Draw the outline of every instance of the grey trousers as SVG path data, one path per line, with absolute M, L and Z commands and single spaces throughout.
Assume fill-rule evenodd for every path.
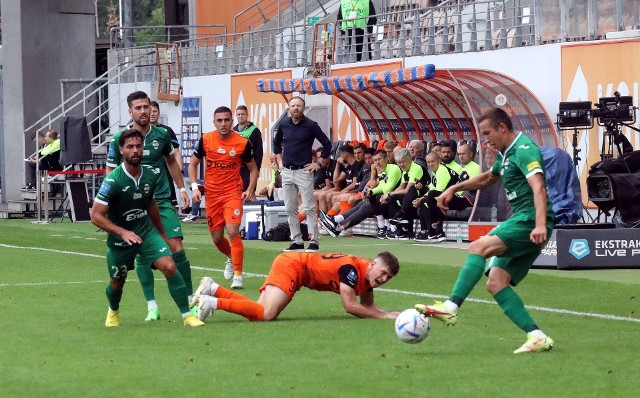
M 288 216 L 288 221 L 290 228 L 292 241 L 302 244 L 303 242 L 298 215 L 298 192 L 302 199 L 303 208 L 306 212 L 308 230 L 310 237 L 310 242 L 314 243 L 318 243 L 318 225 L 317 212 L 315 204 L 313 185 L 313 173 L 303 169 L 295 170 L 285 169 L 281 172 L 282 180 L 282 187 L 284 195 L 285 206 Z

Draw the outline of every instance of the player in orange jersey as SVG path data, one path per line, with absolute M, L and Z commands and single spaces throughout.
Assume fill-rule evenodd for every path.
M 261 294 L 256 303 L 244 296 L 220 286 L 210 277 L 204 277 L 190 301 L 191 307 L 198 303 L 198 317 L 203 321 L 212 314 L 214 310 L 222 310 L 240 315 L 250 320 L 261 321 L 273 321 L 289 303 L 297 291 L 304 287 L 318 291 L 331 291 L 341 295 L 343 306 L 346 312 L 360 318 L 380 318 L 395 319 L 399 313 L 385 311 L 375 303 L 373 289 L 382 285 L 396 275 L 399 269 L 398 259 L 392 254 L 386 251 L 380 253 L 372 260 L 345 254 L 331 254 L 288 252 L 277 256 L 267 277 L 260 290 Z
M 242 273 L 244 248 L 239 232 L 243 208 L 243 201 L 250 202 L 255 200 L 255 191 L 258 175 L 258 169 L 253 158 L 253 154 L 250 142 L 232 130 L 233 115 L 230 109 L 226 107 L 218 107 L 214 112 L 213 122 L 216 130 L 202 135 L 191 159 L 188 170 L 190 180 L 192 180 L 193 202 L 201 202 L 201 194 L 197 185 L 197 169 L 202 159 L 206 158 L 204 185 L 206 199 L 206 213 L 208 227 L 214 243 L 218 250 L 227 256 L 227 262 L 224 275 L 227 280 L 233 278 L 231 289 L 243 289 Z M 246 191 L 242 191 L 242 180 L 240 174 L 240 168 L 244 162 L 250 171 L 250 182 Z M 226 225 L 229 241 L 224 236 L 224 229 Z

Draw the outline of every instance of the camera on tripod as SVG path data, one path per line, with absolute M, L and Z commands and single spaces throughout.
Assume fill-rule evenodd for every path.
M 605 127 L 619 125 L 625 122 L 635 122 L 635 109 L 632 96 L 622 96 L 616 91 L 613 97 L 605 97 L 599 98 L 598 103 L 595 104 L 596 109 L 592 109 L 592 101 L 564 102 L 560 102 L 557 117 L 557 125 L 560 130 L 574 129 L 579 127 L 590 128 L 594 127 L 594 120 L 598 118 L 598 124 Z
M 634 150 L 628 139 L 620 131 L 620 125 L 626 126 L 634 130 L 639 131 L 629 124 L 635 124 L 635 112 L 637 108 L 633 106 L 633 96 L 622 96 L 616 91 L 613 97 L 600 97 L 593 110 L 592 101 L 560 102 L 557 117 L 557 126 L 560 131 L 569 130 L 574 130 L 574 149 L 576 146 L 577 128 L 593 128 L 596 120 L 599 125 L 605 127 L 604 135 L 601 152 L 601 160 L 612 159 L 614 146 L 616 146 L 620 155 Z

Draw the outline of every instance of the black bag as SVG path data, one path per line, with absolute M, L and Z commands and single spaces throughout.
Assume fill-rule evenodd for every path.
M 288 223 L 280 223 L 275 227 L 264 234 L 263 240 L 268 241 L 289 241 L 291 233 Z M 308 229 L 306 224 L 301 224 L 300 226 L 303 240 L 307 241 L 310 239 L 308 233 Z

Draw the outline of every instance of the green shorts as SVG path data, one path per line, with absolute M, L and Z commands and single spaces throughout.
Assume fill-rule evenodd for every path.
M 167 201 L 157 201 L 157 204 L 164 229 L 168 239 L 177 238 L 183 238 L 183 234 L 180 221 L 176 214 L 170 201 L 166 200 Z
M 127 277 L 127 272 L 134 269 L 134 260 L 139 253 L 143 264 L 152 264 L 161 257 L 171 256 L 171 252 L 167 244 L 156 229 L 153 229 L 143 237 L 143 243 L 126 247 L 112 248 L 108 247 L 106 256 L 108 271 L 112 279 L 122 279 Z
M 546 243 L 539 245 L 532 243 L 530 239 L 530 235 L 535 226 L 535 216 L 523 214 L 515 214 L 509 219 L 503 222 L 489 232 L 489 235 L 494 235 L 500 238 L 507 247 L 507 251 L 501 256 L 490 258 L 485 269 L 485 273 L 488 273 L 491 268 L 496 267 L 501 268 L 508 272 L 511 277 L 511 285 L 516 286 L 527 274 Z M 547 219 L 547 237 L 550 237 L 553 229 L 553 222 Z

